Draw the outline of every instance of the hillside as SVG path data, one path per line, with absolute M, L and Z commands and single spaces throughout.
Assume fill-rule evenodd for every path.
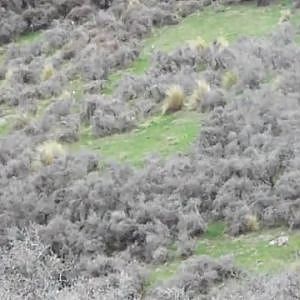
M 233 3 L 202 1 L 115 0 L 111 1 L 82 0 L 16 1 L 0 0 L 0 260 L 0 295 L 4 299 L 150 299 L 299 299 L 300 203 L 299 171 L 300 129 L 300 11 L 295 3 L 284 1 L 261 7 L 252 2 Z

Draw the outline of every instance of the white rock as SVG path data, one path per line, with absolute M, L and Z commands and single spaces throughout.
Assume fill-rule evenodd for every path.
M 288 244 L 289 237 L 287 236 L 282 236 L 278 237 L 278 238 L 271 241 L 269 243 L 270 246 L 283 246 Z

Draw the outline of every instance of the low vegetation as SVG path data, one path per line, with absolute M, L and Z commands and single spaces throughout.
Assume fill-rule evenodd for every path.
M 47 141 L 40 145 L 37 149 L 38 159 L 45 165 L 49 165 L 53 163 L 55 159 L 62 157 L 65 155 L 65 151 L 62 145 L 58 143 L 55 141 Z
M 222 223 L 214 223 L 209 225 L 207 231 L 197 243 L 193 256 L 201 256 L 205 255 L 217 258 L 228 256 L 233 257 L 237 266 L 252 274 L 270 274 L 279 273 L 285 270 L 296 270 L 300 263 L 300 257 L 298 252 L 300 245 L 300 234 L 297 230 L 291 232 L 286 228 L 279 228 L 260 231 L 239 236 L 238 238 L 234 238 L 226 234 L 226 226 Z M 184 264 L 183 260 L 178 258 L 173 261 L 163 266 L 155 267 L 150 277 L 151 286 L 156 286 L 171 279 L 178 271 L 180 266 Z M 270 242 L 281 236 L 288 236 L 289 239 L 287 245 L 281 246 L 271 245 Z
M 300 112 L 299 108 L 300 48 L 298 43 L 300 20 L 297 5 L 286 1 L 270 4 L 265 0 L 254 3 L 221 4 L 206 1 L 110 0 L 4 1 L 0 5 L 0 262 L 0 296 L 4 299 L 77 299 L 133 300 L 252 299 L 297 299 L 300 292 L 299 261 L 300 233 L 299 188 Z
M 71 150 L 86 149 L 90 149 L 98 152 L 106 158 L 133 163 L 135 165 L 141 165 L 146 158 L 154 154 L 166 157 L 176 153 L 189 151 L 191 145 L 196 138 L 199 131 L 199 121 L 200 117 L 198 114 L 182 112 L 171 116 L 154 117 L 145 122 L 132 132 L 127 134 L 116 135 L 95 140 L 88 129 L 82 130 L 82 134 L 79 142 L 71 147 Z
M 219 38 L 228 40 L 231 43 L 240 37 L 251 36 L 262 36 L 272 31 L 281 19 L 291 11 L 285 7 L 290 7 L 290 4 L 276 5 L 258 10 L 253 3 L 247 4 L 244 3 L 241 5 L 226 6 L 223 12 L 217 14 L 214 9 L 209 7 L 186 18 L 180 24 L 173 26 L 168 26 L 155 30 L 152 36 L 145 40 L 143 50 L 136 62 L 129 68 L 125 71 L 111 74 L 104 90 L 109 95 L 117 85 L 123 74 L 130 73 L 140 75 L 147 71 L 150 65 L 151 56 L 157 51 L 163 51 L 170 52 L 185 43 L 189 43 L 193 46 L 196 44 L 201 47 L 205 46 L 210 43 Z M 295 14 L 291 14 L 289 20 L 295 24 L 299 24 L 299 14 L 296 10 Z

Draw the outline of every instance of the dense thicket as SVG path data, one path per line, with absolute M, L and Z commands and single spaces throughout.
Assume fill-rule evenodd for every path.
M 0 274 L 0 295 L 17 299 L 70 299 L 71 295 L 76 299 L 86 299 L 86 294 L 92 299 L 138 299 L 145 291 L 147 273 L 140 266 L 145 263 L 164 264 L 170 257 L 169 247 L 175 244 L 178 256 L 187 257 L 193 253 L 193 240 L 205 232 L 207 222 L 221 219 L 227 221 L 230 234 L 240 234 L 252 230 L 253 220 L 263 226 L 288 225 L 292 227 L 300 227 L 299 194 L 300 104 L 299 100 L 300 50 L 293 41 L 292 29 L 285 23 L 270 39 L 241 39 L 229 47 L 218 42 L 209 47 L 184 47 L 170 54 L 156 53 L 150 71 L 144 76 L 124 79 L 112 97 L 105 98 L 88 91 L 84 93 L 83 104 L 79 112 L 71 109 L 76 100 L 70 93 L 59 96 L 70 75 L 60 68 L 60 57 L 49 66 L 40 65 L 44 43 L 52 43 L 51 38 L 37 44 L 37 55 L 32 57 L 31 46 L 9 47 L 6 65 L 10 71 L 7 77 L 8 87 L 1 89 L 1 101 L 12 106 L 35 110 L 37 100 L 52 95 L 55 99 L 43 116 L 34 123 L 21 119 L 12 133 L 0 139 L 0 233 L 2 268 Z M 42 157 L 41 146 L 46 139 L 59 139 L 70 143 L 78 138 L 78 128 L 82 122 L 90 122 L 96 135 L 101 136 L 133 128 L 135 121 L 159 110 L 167 88 L 174 83 L 181 85 L 186 95 L 191 96 L 196 88 L 198 78 L 208 83 L 210 88 L 194 108 L 207 114 L 198 139 L 189 154 L 175 156 L 165 161 L 151 157 L 142 170 L 114 163 L 103 166 L 101 160 L 92 153 L 68 154 L 56 149 L 57 155 Z M 233 266 L 201 258 L 195 262 L 174 281 L 150 294 L 150 298 L 173 299 L 174 294 L 167 294 L 170 289 L 182 294 L 182 299 L 191 299 L 209 293 L 214 284 L 234 277 L 238 273 Z M 96 51 L 90 43 L 76 54 L 75 69 L 100 81 L 102 75 L 85 63 Z M 68 34 L 67 25 L 59 30 L 45 32 L 49 37 L 53 34 L 59 38 L 53 40 L 54 45 L 61 45 L 76 35 L 82 43 L 86 37 L 83 27 Z M 224 84 L 224 78 L 229 71 L 237 76 L 232 85 Z M 15 277 L 20 278 L 19 285 L 12 282 Z M 231 295 L 224 289 L 224 300 Z M 229 291 L 237 295 L 245 290 Z M 276 291 L 266 290 L 265 295 Z
M 144 10 L 140 11 L 142 6 L 146 6 L 155 15 L 153 19 L 147 19 L 146 22 L 152 21 L 155 25 L 161 25 L 164 23 L 171 23 L 176 22 L 174 13 L 184 17 L 190 14 L 204 5 L 210 4 L 212 1 L 202 0 L 169 0 L 163 1 L 153 0 L 149 1 L 141 0 L 46 0 L 0 0 L 0 45 L 9 42 L 18 36 L 25 33 L 48 28 L 54 20 L 70 19 L 76 22 L 86 21 L 94 17 L 99 10 L 109 11 L 114 14 L 117 18 L 121 17 L 126 19 L 128 16 L 131 20 L 134 14 L 134 19 L 144 19 Z M 270 4 L 271 0 L 257 0 L 257 6 L 265 6 Z M 230 3 L 238 1 L 225 0 L 220 3 Z M 137 8 L 128 15 L 128 11 L 133 7 Z M 298 0 L 294 2 L 296 9 L 298 6 Z M 172 15 L 168 14 L 172 10 Z M 140 24 L 136 23 L 138 28 Z M 159 11 L 163 8 L 163 12 Z
M 170 1 L 163 2 L 157 1 L 139 1 L 135 2 L 119 1 L 114 1 L 107 10 L 91 8 L 86 4 L 70 11 L 66 18 L 59 18 L 49 24 L 50 28 L 46 30 L 40 35 L 33 36 L 33 42 L 25 42 L 10 43 L 3 48 L 5 55 L 0 65 L 0 79 L 6 81 L 0 92 L 0 103 L 19 109 L 22 121 L 17 120 L 17 129 L 24 129 L 29 135 L 36 135 L 42 132 L 37 129 L 43 127 L 43 134 L 47 134 L 51 131 L 52 137 L 65 142 L 72 142 L 78 139 L 78 124 L 91 125 L 94 136 L 103 136 L 132 129 L 140 119 L 148 115 L 146 107 L 132 107 L 126 98 L 115 97 L 109 100 L 115 105 L 107 105 L 106 98 L 99 96 L 109 75 L 115 70 L 128 66 L 138 57 L 140 50 L 140 40 L 151 32 L 152 27 L 178 23 L 178 15 L 187 15 L 198 9 L 207 3 L 200 1 L 186 1 L 182 2 Z M 3 32 L 3 36 L 7 36 L 5 27 L 12 31 L 17 22 L 12 19 L 12 25 L 3 17 L 0 21 L 4 23 L 0 28 Z M 23 116 L 33 115 L 38 116 L 42 114 L 38 125 L 33 123 Z M 3 12 L 3 16 L 10 12 L 9 7 L 14 11 L 19 11 L 10 3 Z M 73 1 L 58 1 L 59 5 L 73 5 Z M 43 109 L 49 102 L 54 102 L 50 109 Z M 44 4 L 40 1 L 35 7 Z M 98 5 L 94 2 L 88 5 Z M 14 36 L 13 32 L 8 40 Z M 78 5 L 83 4 L 79 0 Z
M 71 20 L 77 23 L 83 23 L 94 19 L 98 13 L 102 14 L 104 10 L 119 20 L 124 21 L 126 26 L 130 26 L 135 25 L 134 33 L 141 34 L 145 34 L 149 26 L 153 25 L 157 26 L 165 24 L 177 23 L 175 13 L 184 16 L 190 14 L 203 5 L 209 3 L 209 1 L 200 1 L 192 0 L 184 1 L 168 0 L 163 2 L 156 0 L 147 1 L 143 0 L 131 1 L 133 0 L 52 0 L 48 1 L 32 0 L 0 0 L 0 45 L 9 42 L 18 36 L 27 32 L 31 32 L 47 28 L 51 26 L 55 20 Z
M 141 76 L 125 76 L 111 97 L 100 94 L 111 71 L 131 65 L 140 53 L 140 41 L 153 27 L 177 23 L 180 16 L 185 16 L 206 5 L 207 1 L 104 1 L 89 0 L 13 1 L 0 0 L 0 44 L 4 44 L 5 57 L 0 63 L 0 78 L 4 83 L 0 90 L 0 103 L 5 111 L 16 109 L 18 113 L 13 122 L 11 132 L 0 140 L 0 296 L 4 299 L 147 299 L 236 299 L 242 295 L 248 299 L 299 299 L 299 278 L 296 274 L 275 278 L 262 277 L 258 282 L 247 277 L 239 288 L 234 285 L 243 275 L 228 258 L 216 261 L 207 257 L 189 258 L 175 278 L 148 291 L 147 264 L 162 264 L 172 259 L 171 246 L 176 248 L 176 257 L 187 258 L 193 254 L 195 242 L 207 229 L 207 223 L 217 220 L 226 221 L 231 235 L 243 234 L 257 226 L 271 227 L 285 224 L 295 229 L 300 226 L 299 152 L 300 148 L 300 50 L 293 40 L 293 30 L 288 23 L 282 24 L 274 34 L 266 39 L 240 39 L 230 47 L 219 39 L 209 46 L 198 42 L 181 47 L 170 54 L 154 51 L 149 72 Z M 92 152 L 66 153 L 55 141 L 72 144 L 80 139 L 80 126 L 90 126 L 95 138 L 131 130 L 142 120 L 159 112 L 171 85 L 180 86 L 185 98 L 190 101 L 185 109 L 193 109 L 205 114 L 201 132 L 190 152 L 164 160 L 151 156 L 142 170 L 124 164 L 106 163 Z M 21 42 L 7 44 L 22 33 L 45 29 L 40 37 L 31 43 Z M 218 294 L 213 287 L 226 284 Z

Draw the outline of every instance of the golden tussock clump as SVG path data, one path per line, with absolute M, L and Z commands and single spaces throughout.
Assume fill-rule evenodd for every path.
M 232 71 L 228 71 L 224 73 L 222 77 L 222 87 L 227 90 L 228 90 L 237 83 L 238 79 L 238 78 L 237 74 Z
M 194 40 L 189 41 L 189 47 L 193 49 L 200 50 L 202 50 L 208 48 L 208 43 L 200 36 L 199 36 Z
M 256 231 L 260 230 L 259 229 L 259 222 L 256 215 L 247 215 L 245 219 L 246 219 L 246 224 L 247 230 L 251 232 Z
M 141 4 L 139 0 L 129 0 L 128 4 L 128 8 L 131 8 Z
M 185 99 L 185 94 L 181 86 L 177 85 L 172 85 L 166 92 L 166 96 L 162 109 L 162 114 L 165 114 L 175 112 L 182 109 Z
M 52 65 L 50 64 L 46 64 L 43 69 L 42 74 L 41 76 L 43 81 L 47 81 L 48 80 L 54 76 L 55 71 Z
M 13 69 L 10 69 L 6 72 L 5 77 L 5 81 L 10 81 L 13 75 L 14 71 Z
M 39 160 L 45 165 L 49 165 L 52 164 L 55 158 L 66 156 L 64 155 L 66 154 L 65 150 L 61 144 L 55 141 L 46 141 L 37 148 L 37 152 L 39 156 Z
M 210 87 L 208 83 L 204 80 L 200 80 L 197 82 L 197 86 L 193 92 L 194 93 L 190 96 L 186 105 L 189 110 L 196 110 L 198 106 L 202 101 L 206 94 L 210 91 Z
M 228 41 L 225 37 L 221 36 L 217 38 L 214 42 L 215 45 L 217 45 L 219 50 L 223 50 L 229 46 L 229 42 Z
M 292 13 L 290 9 L 286 9 L 281 11 L 281 15 L 278 23 L 280 24 L 286 22 L 287 22 L 291 19 Z

